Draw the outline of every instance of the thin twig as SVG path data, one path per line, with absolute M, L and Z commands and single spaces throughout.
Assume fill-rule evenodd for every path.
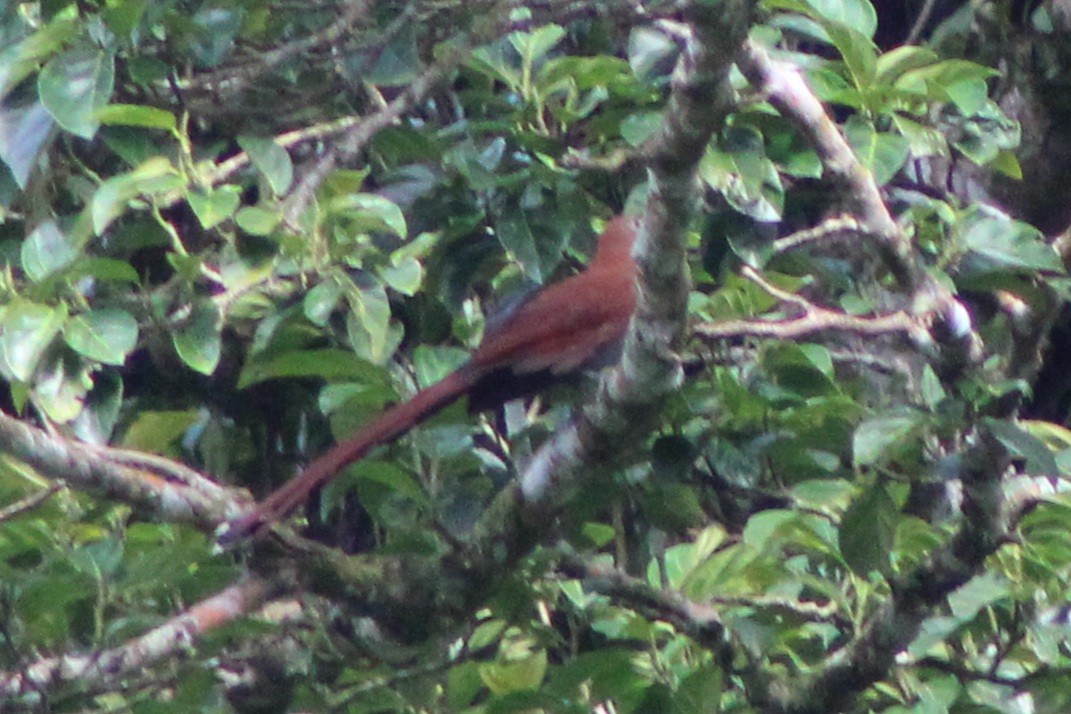
M 7 506 L 0 510 L 0 523 L 9 520 L 33 509 L 40 505 L 67 486 L 62 482 L 52 484 L 38 492 Z
M 45 658 L 16 672 L 0 673 L 0 700 L 10 700 L 16 697 L 36 697 L 64 686 L 75 684 L 87 691 L 100 691 L 122 681 L 129 673 L 141 670 L 153 662 L 183 653 L 201 636 L 258 608 L 278 592 L 279 583 L 248 575 L 237 583 L 200 602 L 163 624 L 117 647 L 89 654 L 70 654 Z

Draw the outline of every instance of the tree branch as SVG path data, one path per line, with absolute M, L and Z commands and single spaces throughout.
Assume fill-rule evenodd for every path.
M 184 652 L 201 636 L 258 608 L 275 595 L 279 586 L 272 581 L 256 577 L 246 577 L 237 583 L 202 601 L 165 623 L 118 647 L 89 654 L 71 654 L 45 658 L 17 672 L 0 673 L 0 699 L 29 698 L 75 683 L 89 691 L 106 689 L 135 671 L 163 658 L 176 656 Z
M 0 451 L 27 464 L 49 479 L 63 482 L 74 488 L 96 493 L 134 505 L 170 522 L 190 522 L 210 532 L 220 523 L 239 514 L 242 508 L 236 491 L 229 490 L 185 467 L 172 461 L 151 455 L 84 444 L 53 436 L 0 412 Z
M 928 275 L 917 252 L 891 215 L 871 172 L 861 164 L 835 123 L 795 67 L 773 61 L 764 49 L 749 41 L 739 67 L 748 80 L 766 94 L 770 103 L 786 117 L 796 122 L 805 137 L 817 152 L 827 172 L 846 190 L 865 235 L 873 238 L 883 260 L 903 291 L 908 295 L 912 312 L 932 315 L 931 335 L 939 349 L 941 361 L 959 371 L 981 359 L 981 343 L 971 324 L 969 313 L 948 289 Z

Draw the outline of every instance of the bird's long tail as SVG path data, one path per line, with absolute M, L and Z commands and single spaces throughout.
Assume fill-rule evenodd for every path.
M 469 363 L 463 366 L 440 381 L 418 392 L 409 399 L 391 407 L 353 436 L 329 450 L 310 464 L 297 476 L 273 492 L 250 511 L 231 522 L 218 538 L 220 545 L 227 545 L 254 534 L 271 524 L 285 517 L 307 499 L 310 493 L 330 480 L 344 467 L 366 455 L 371 449 L 395 440 L 461 397 L 479 380 L 479 370 Z

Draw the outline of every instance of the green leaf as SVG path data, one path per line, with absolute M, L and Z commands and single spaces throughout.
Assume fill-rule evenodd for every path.
M 548 24 L 530 32 L 514 32 L 509 35 L 509 41 L 521 56 L 523 62 L 529 66 L 541 59 L 563 39 L 566 33 L 564 28 L 555 24 Z
M 29 302 L 18 302 L 7 307 L 0 318 L 0 358 L 6 371 L 19 381 L 28 382 L 39 365 L 40 359 L 62 327 L 67 315 L 65 307 L 53 308 Z
M 1021 426 L 1034 436 L 1039 439 L 1052 451 L 1063 451 L 1071 448 L 1071 430 L 1064 426 L 1051 422 L 1039 420 L 1023 420 L 1019 422 Z
M 425 490 L 410 473 L 400 468 L 395 464 L 382 461 L 368 460 L 362 460 L 352 466 L 350 470 L 356 477 L 358 481 L 383 487 L 393 494 L 399 494 L 420 503 L 427 503 L 429 499 Z
M 1053 247 L 1045 242 L 1040 232 L 1034 227 L 993 210 L 976 210 L 961 220 L 956 227 L 957 238 L 967 249 L 1000 265 L 1031 271 L 1039 270 L 1064 273 L 1063 264 Z
M 655 77 L 658 69 L 679 52 L 677 43 L 663 32 L 653 27 L 645 25 L 639 25 L 631 29 L 628 42 L 628 62 L 634 74 L 642 80 L 646 81 Z
M 1021 138 L 1021 128 L 1019 122 L 1006 116 L 995 102 L 987 100 L 981 108 L 973 115 L 961 120 L 957 138 L 952 145 L 977 165 L 985 165 L 997 159 L 1003 152 L 1012 151 L 1019 146 Z
M 288 152 L 271 138 L 240 135 L 237 140 L 239 144 L 249 157 L 251 162 L 265 177 L 276 195 L 284 194 L 291 186 L 293 179 L 293 165 Z
M 75 316 L 67 322 L 64 328 L 64 337 L 70 347 L 84 356 L 107 364 L 120 365 L 124 363 L 127 355 L 137 346 L 138 326 L 136 319 L 126 311 L 116 308 L 105 308 L 90 311 Z
M 704 523 L 706 515 L 698 499 L 696 491 L 692 486 L 681 483 L 660 483 L 650 485 L 645 508 L 649 521 L 653 526 L 668 531 L 698 527 Z
M 842 517 L 838 533 L 841 554 L 855 573 L 866 579 L 873 569 L 883 573 L 888 572 L 890 556 L 895 538 L 898 518 L 898 509 L 883 484 L 875 484 L 863 492 L 860 497 L 854 500 Z
M 356 354 L 375 364 L 381 364 L 389 358 L 400 341 L 400 334 L 392 334 L 391 325 L 391 311 L 385 288 L 381 285 L 373 285 L 366 288 L 352 291 L 346 294 L 350 309 L 347 314 L 347 335 Z
M 805 548 L 827 557 L 839 559 L 839 552 L 836 546 L 837 535 L 828 520 L 814 515 L 785 510 L 773 509 L 756 514 L 749 519 L 743 533 L 743 542 L 757 553 L 771 552 L 786 544 L 793 548 Z
M 672 696 L 672 703 L 671 714 L 716 714 L 721 710 L 718 704 L 724 689 L 724 673 L 720 666 L 711 664 L 697 668 L 686 676 Z
M 56 353 L 45 359 L 36 371 L 33 392 L 35 403 L 45 411 L 49 418 L 57 422 L 66 423 L 76 418 L 82 411 L 83 400 L 92 386 L 92 380 L 86 368 L 79 360 L 69 359 L 61 353 Z
M 54 220 L 46 219 L 37 226 L 23 243 L 21 251 L 22 266 L 29 278 L 36 282 L 66 267 L 76 260 L 80 254 L 79 250 L 71 244 Z
M 458 348 L 446 347 L 433 347 L 421 345 L 414 350 L 413 357 L 413 362 L 418 382 L 421 387 L 426 387 L 439 381 L 462 365 L 469 357 L 467 352 Z
M 819 23 L 823 26 L 834 26 L 850 29 L 866 37 L 872 37 L 877 27 L 877 17 L 875 9 L 868 0 L 785 0 L 766 0 L 765 5 L 772 8 L 798 13 Z M 815 39 L 823 39 L 812 34 Z
M 138 413 L 124 434 L 122 444 L 124 448 L 155 453 L 167 453 L 171 444 L 182 437 L 200 419 L 198 410 L 193 409 L 182 411 L 146 411 Z
M 479 672 L 484 683 L 493 694 L 502 695 L 518 691 L 535 689 L 544 679 L 547 669 L 547 656 L 545 650 L 539 650 L 523 658 L 485 663 L 480 664 Z
M 302 301 L 303 313 L 310 322 L 319 327 L 326 326 L 332 314 L 338 307 L 343 296 L 343 289 L 339 282 L 330 278 L 317 284 L 307 293 Z
M 877 12 L 869 0 L 805 0 L 813 10 L 811 17 L 846 27 L 868 38 L 873 37 L 877 27 Z
M 25 189 L 31 173 L 44 149 L 48 145 L 54 125 L 51 116 L 41 102 L 36 101 L 24 106 L 16 105 L 8 99 L 0 103 L 0 126 L 6 127 L 0 134 L 0 159 L 6 164 L 19 187 Z
M 363 79 L 378 86 L 398 87 L 405 86 L 414 80 L 420 72 L 422 64 L 417 46 L 416 23 L 408 22 L 383 45 L 372 67 L 364 73 Z
M 962 114 L 969 116 L 979 111 L 987 96 L 985 81 L 1000 74 L 992 69 L 967 60 L 953 59 L 939 62 L 905 72 L 896 81 L 894 86 L 899 89 L 914 92 L 936 101 L 953 101 Z
M 40 65 L 77 38 L 84 30 L 84 24 L 76 21 L 67 14 L 62 14 L 39 26 L 36 22 L 36 29 L 17 42 L 19 32 L 15 30 L 16 22 L 4 18 L 4 22 L 8 24 L 9 32 L 0 50 L 0 96 L 10 97 L 11 90 L 28 77 L 39 69 Z M 14 4 L 8 3 L 3 7 L 14 8 Z
M 111 31 L 123 38 L 135 32 L 145 13 L 148 3 L 143 0 L 124 0 L 122 1 L 109 3 L 102 8 L 101 16 Z
M 859 424 L 853 436 L 853 462 L 856 469 L 877 464 L 883 461 L 888 451 L 901 444 L 921 428 L 921 415 L 914 413 L 878 417 L 866 420 Z
M 897 134 L 876 131 L 870 123 L 853 116 L 845 125 L 845 135 L 861 163 L 871 171 L 879 186 L 888 183 L 904 164 L 909 156 L 909 145 L 905 138 Z
M 611 526 L 605 524 L 592 522 L 587 522 L 581 527 L 580 531 L 584 538 L 597 549 L 605 546 L 612 542 L 616 535 L 616 530 Z
M 93 374 L 93 386 L 84 401 L 82 410 L 72 424 L 73 431 L 82 440 L 91 443 L 111 443 L 114 428 L 118 420 L 123 401 L 123 381 L 119 374 L 114 370 L 102 371 Z
M 1015 153 L 1007 149 L 999 149 L 996 155 L 988 164 L 993 170 L 1015 180 L 1022 180 L 1024 176 L 1022 168 Z
M 469 59 L 469 65 L 478 71 L 503 82 L 512 89 L 518 89 L 521 83 L 521 74 L 515 66 L 515 60 L 507 59 L 505 47 L 500 43 L 478 47 L 472 52 Z
M 931 410 L 936 410 L 938 406 L 943 400 L 947 398 L 947 394 L 939 378 L 931 366 L 928 364 L 924 367 L 920 382 L 920 394 L 925 405 Z
M 538 284 L 543 283 L 546 276 L 543 263 L 528 221 L 523 211 L 510 209 L 505 211 L 496 222 L 496 235 L 511 259 L 515 260 L 529 279 Z
M 221 331 L 221 314 L 215 304 L 208 300 L 199 302 L 194 305 L 188 318 L 172 329 L 172 339 L 177 353 L 182 361 L 193 370 L 208 375 L 214 371 L 220 359 L 222 346 Z
M 375 194 L 358 193 L 336 197 L 330 204 L 330 212 L 347 218 L 356 223 L 356 232 L 387 231 L 403 239 L 408 234 L 404 215 L 399 207 L 389 199 Z
M 185 182 L 166 157 L 156 156 L 147 160 L 130 172 L 114 176 L 101 183 L 91 200 L 90 211 L 94 230 L 97 235 L 102 234 L 111 223 L 123 213 L 131 200 L 143 194 L 152 194 L 180 188 Z
M 875 82 L 879 84 L 890 84 L 906 72 L 932 65 L 937 61 L 938 57 L 932 50 L 914 45 L 902 45 L 882 54 L 877 60 Z
M 558 91 L 604 89 L 608 86 L 631 81 L 629 65 L 619 58 L 601 55 L 593 57 L 578 57 L 574 56 L 556 57 L 547 61 L 539 71 L 538 82 L 540 90 L 547 93 Z
M 638 147 L 651 138 L 660 127 L 663 119 L 661 112 L 639 112 L 628 115 L 621 123 L 620 130 L 622 138 L 632 147 Z
M 260 236 L 266 236 L 272 234 L 281 221 L 281 217 L 278 212 L 257 206 L 247 206 L 239 209 L 235 216 L 235 222 L 242 230 L 251 235 Z
M 843 57 L 854 84 L 859 88 L 866 88 L 873 85 L 877 72 L 877 48 L 868 36 L 850 28 L 836 25 L 827 25 L 826 28 L 831 40 Z
M 722 193 L 734 208 L 758 221 L 774 221 L 780 218 L 784 205 L 784 188 L 775 164 L 766 156 L 763 136 L 756 128 L 747 126 L 733 126 L 725 130 L 717 148 L 712 145 L 708 147 L 699 165 L 699 178 L 710 187 Z
M 205 67 L 216 67 L 231 53 L 237 36 L 241 29 L 244 10 L 243 6 L 212 2 L 207 2 L 200 5 L 189 19 L 190 24 L 187 38 L 187 51 L 193 56 L 197 63 Z
M 68 131 L 82 138 L 92 139 L 99 127 L 97 112 L 107 104 L 112 94 L 114 81 L 114 59 L 111 53 L 99 50 L 79 49 L 68 51 L 54 57 L 45 65 L 38 77 L 38 94 L 45 107 L 59 125 Z
M 909 153 L 913 158 L 922 158 L 932 156 L 950 156 L 950 150 L 947 140 L 942 132 L 937 128 L 916 122 L 898 114 L 893 114 L 892 119 L 894 125 L 901 135 L 907 140 Z
M 948 604 L 953 616 L 963 622 L 967 622 L 975 618 L 982 609 L 1008 597 L 1013 594 L 1013 586 L 1005 577 L 995 572 L 984 572 L 969 581 L 948 596 Z
M 762 365 L 783 389 L 810 396 L 815 396 L 828 393 L 835 388 L 832 356 L 825 346 L 809 343 L 784 342 L 772 344 L 762 353 Z
M 207 230 L 232 217 L 240 204 L 241 194 L 241 186 L 226 184 L 205 192 L 193 191 L 187 194 L 187 199 L 203 228 Z
M 1041 475 L 1054 476 L 1060 472 L 1053 453 L 1043 441 L 1026 429 L 1016 423 L 989 418 L 985 422 L 986 427 L 990 432 L 1009 452 L 1013 456 L 1025 459 L 1025 472 L 1031 475 Z
M 88 277 L 107 282 L 122 282 L 136 284 L 140 281 L 138 274 L 131 264 L 125 261 L 107 258 L 83 258 L 75 263 L 67 273 L 68 279 L 75 281 Z
M 423 268 L 420 262 L 413 257 L 404 256 L 393 265 L 380 268 L 378 272 L 390 288 L 408 296 L 414 296 L 419 289 L 423 278 Z
M 255 357 L 244 366 L 238 380 L 238 389 L 245 389 L 266 380 L 284 378 L 319 378 L 331 382 L 345 380 L 365 379 L 374 374 L 374 369 L 351 352 L 337 349 L 317 349 L 292 351 L 266 357 Z
M 169 111 L 150 106 L 126 104 L 110 104 L 97 111 L 97 118 L 103 125 L 130 126 L 171 131 L 177 127 L 176 117 Z

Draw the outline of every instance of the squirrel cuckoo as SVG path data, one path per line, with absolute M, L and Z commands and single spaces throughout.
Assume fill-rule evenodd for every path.
M 585 271 L 538 290 L 511 312 L 488 327 L 482 341 L 467 362 L 440 381 L 414 394 L 410 399 L 389 408 L 347 440 L 336 445 L 246 513 L 230 523 L 218 540 L 224 545 L 256 533 L 290 513 L 305 500 L 313 490 L 327 483 L 345 466 L 365 456 L 374 447 L 391 442 L 466 394 L 472 407 L 487 408 L 529 392 L 533 386 L 574 374 L 582 369 L 604 363 L 619 349 L 635 306 L 636 265 L 631 253 L 639 219 L 619 216 L 612 219 L 599 238 L 595 256 Z

